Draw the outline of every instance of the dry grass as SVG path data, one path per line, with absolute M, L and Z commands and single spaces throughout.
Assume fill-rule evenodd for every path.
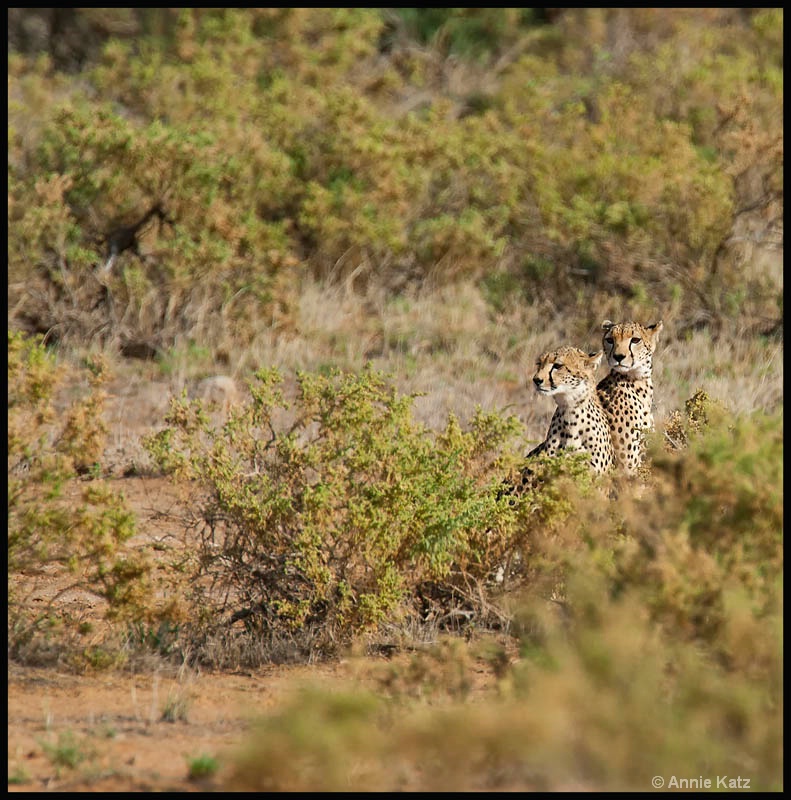
M 772 412 L 783 406 L 783 366 L 782 341 L 739 335 L 713 340 L 706 329 L 694 333 L 687 341 L 673 340 L 663 331 L 664 343 L 660 343 L 655 363 L 655 378 L 658 418 L 663 419 L 674 409 L 683 407 L 683 402 L 698 389 L 704 389 L 710 396 L 723 402 L 732 413 L 740 415 L 757 410 Z
M 355 373 L 368 364 L 389 374 L 401 393 L 415 393 L 414 418 L 432 428 L 441 430 L 451 412 L 465 424 L 477 407 L 516 415 L 524 426 L 524 449 L 543 438 L 555 406 L 534 393 L 530 380 L 537 354 L 565 343 L 593 352 L 601 346 L 599 323 L 605 317 L 651 322 L 662 318 L 666 321 L 654 361 L 656 420 L 659 426 L 699 388 L 738 416 L 757 410 L 773 412 L 783 405 L 782 340 L 734 332 L 714 338 L 707 328 L 679 336 L 679 321 L 667 309 L 639 307 L 630 302 L 616 309 L 610 299 L 599 307 L 561 310 L 549 319 L 544 304 L 509 302 L 503 310 L 496 313 L 473 284 L 425 288 L 408 296 L 390 298 L 372 288 L 363 293 L 350 291 L 347 286 L 308 281 L 294 303 L 294 326 L 262 325 L 250 345 L 228 342 L 224 360 L 218 362 L 196 344 L 175 348 L 157 362 L 121 359 L 109 350 L 105 352 L 113 377 L 107 386 L 106 421 L 109 429 L 104 464 L 110 472 L 132 469 L 139 474 L 151 467 L 139 437 L 161 428 L 171 398 L 183 392 L 217 404 L 220 411 L 246 396 L 246 383 L 260 367 L 276 366 L 286 375 L 286 386 L 293 386 L 295 370 L 322 371 L 335 367 Z M 63 351 L 60 356 L 75 365 L 96 354 L 96 347 Z M 80 395 L 87 386 L 69 386 L 67 400 Z M 232 380 L 237 396 L 226 396 Z
M 420 394 L 415 403 L 416 418 L 434 428 L 442 427 L 451 411 L 465 422 L 478 406 L 515 413 L 525 425 L 527 441 L 541 440 L 553 412 L 553 405 L 535 396 L 530 381 L 536 356 L 550 348 L 566 343 L 594 352 L 601 344 L 597 320 L 606 316 L 649 322 L 665 317 L 665 326 L 655 358 L 656 419 L 660 422 L 697 390 L 702 388 L 737 414 L 775 410 L 783 403 L 782 341 L 734 333 L 714 339 L 706 329 L 694 332 L 685 339 L 677 338 L 673 318 L 657 308 L 638 313 L 630 303 L 620 313 L 609 304 L 599 309 L 586 308 L 584 313 L 561 311 L 548 322 L 543 306 L 514 304 L 496 314 L 473 285 L 425 289 L 410 296 L 387 300 L 381 292 L 353 293 L 345 287 L 308 281 L 296 302 L 294 327 L 263 325 L 251 343 L 228 350 L 229 364 L 216 364 L 179 350 L 159 369 L 117 363 L 119 378 L 118 412 L 110 433 L 118 445 L 131 441 L 125 426 L 129 411 L 148 411 L 147 426 L 156 426 L 167 407 L 167 398 L 187 387 L 193 395 L 201 381 L 223 372 L 235 378 L 243 396 L 245 382 L 259 367 L 276 366 L 288 376 L 296 370 L 320 371 L 333 367 L 356 372 L 369 363 L 392 376 L 401 392 Z M 142 391 L 143 407 L 132 409 L 130 404 L 137 404 Z

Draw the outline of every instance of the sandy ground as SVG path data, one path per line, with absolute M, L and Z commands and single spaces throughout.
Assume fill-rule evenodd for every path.
M 296 678 L 318 678 L 323 673 L 339 673 L 341 665 L 262 669 L 256 672 L 231 675 L 191 675 L 187 680 L 149 675 L 102 674 L 93 676 L 77 676 L 40 669 L 10 667 L 8 689 L 8 755 L 9 791 L 199 791 L 221 786 L 235 748 L 241 744 L 251 721 L 271 708 Z M 190 762 L 204 756 L 216 759 L 219 768 L 209 780 L 189 780 Z M 54 753 L 72 748 L 83 760 L 74 767 L 58 763 Z M 162 717 L 169 701 L 182 703 L 185 718 L 170 722 Z
M 244 746 L 252 722 L 278 708 L 291 693 L 306 683 L 352 681 L 359 687 L 360 664 L 342 660 L 326 664 L 269 667 L 230 674 L 190 673 L 176 677 L 151 674 L 102 673 L 89 676 L 11 665 L 8 680 L 8 791 L 220 791 L 233 770 L 235 752 Z M 495 690 L 496 678 L 488 667 L 478 662 L 471 670 L 472 689 L 467 702 L 476 702 Z M 216 760 L 217 769 L 208 779 L 190 779 L 190 763 L 205 756 Z M 184 709 L 180 719 L 168 722 L 162 711 L 173 707 Z M 74 765 L 58 762 L 75 752 L 81 760 Z

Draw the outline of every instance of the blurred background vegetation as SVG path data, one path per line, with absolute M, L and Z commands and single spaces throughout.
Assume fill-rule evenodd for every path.
M 392 297 L 430 286 L 473 284 L 495 314 L 510 304 L 537 304 L 543 315 L 580 314 L 579 334 L 612 309 L 639 317 L 661 312 L 679 336 L 690 330 L 777 332 L 782 316 L 782 10 L 778 9 L 10 9 L 9 14 L 9 303 L 11 325 L 65 340 L 110 342 L 128 352 L 158 352 L 191 340 L 236 364 L 264 328 L 294 329 L 300 288 L 310 277 Z M 105 272 L 114 234 L 162 208 L 135 232 L 135 248 L 125 249 Z

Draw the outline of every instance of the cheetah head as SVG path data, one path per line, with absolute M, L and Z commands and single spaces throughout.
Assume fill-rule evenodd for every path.
M 603 351 L 589 355 L 575 347 L 562 347 L 542 354 L 537 361 L 533 381 L 536 390 L 541 394 L 553 396 L 559 405 L 574 404 L 596 385 L 596 371 L 600 364 L 603 356 Z
M 603 334 L 603 346 L 609 368 L 616 373 L 627 374 L 636 379 L 651 377 L 652 357 L 657 345 L 658 336 L 664 326 L 662 321 L 646 326 L 631 321 L 618 324 L 606 319 L 602 324 Z

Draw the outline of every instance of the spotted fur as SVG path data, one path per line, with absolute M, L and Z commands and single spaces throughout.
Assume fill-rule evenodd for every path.
M 608 419 L 616 466 L 631 476 L 636 473 L 644 458 L 644 433 L 653 428 L 653 401 L 652 360 L 663 325 L 662 321 L 645 327 L 635 322 L 627 322 L 616 324 L 609 320 L 602 322 L 603 336 L 603 346 L 610 372 L 597 386 L 597 393 Z
M 612 466 L 614 457 L 607 417 L 596 393 L 596 371 L 604 355 L 601 351 L 590 355 L 574 347 L 562 347 L 541 355 L 537 362 L 533 381 L 536 391 L 540 394 L 553 397 L 557 405 L 544 441 L 527 454 L 527 459 L 541 454 L 556 455 L 560 450 L 587 451 L 590 455 L 590 467 L 597 473 L 604 473 Z M 523 469 L 516 485 L 510 488 L 509 494 L 518 493 L 533 484 L 533 471 L 528 464 Z

